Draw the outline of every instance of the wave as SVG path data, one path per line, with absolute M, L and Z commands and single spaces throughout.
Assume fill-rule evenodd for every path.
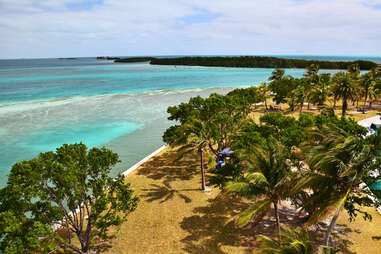
M 84 95 L 76 96 L 62 97 L 44 100 L 33 100 L 21 102 L 13 103 L 6 103 L 0 104 L 0 115 L 3 114 L 13 113 L 23 111 L 27 111 L 44 108 L 49 108 L 58 106 L 62 106 L 66 104 L 77 103 L 85 102 L 89 100 L 96 100 L 105 98 L 120 97 L 131 97 L 148 96 L 169 95 L 178 94 L 195 93 L 208 92 L 206 91 L 225 93 L 233 89 L 241 87 L 248 87 L 248 85 L 238 85 L 240 86 L 228 87 L 206 87 L 200 88 L 178 89 L 167 89 L 147 91 L 137 92 L 125 92 L 109 94 L 93 95 Z

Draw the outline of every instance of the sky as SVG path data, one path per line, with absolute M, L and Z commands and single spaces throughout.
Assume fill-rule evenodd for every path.
M 381 56 L 381 0 L 204 0 L 0 0 L 0 58 L 34 58 L 57 57 L 103 56 L 185 55 L 344 55 Z

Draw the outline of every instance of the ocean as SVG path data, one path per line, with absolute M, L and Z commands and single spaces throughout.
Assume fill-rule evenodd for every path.
M 118 63 L 90 58 L 78 58 L 74 59 L 34 59 L 0 60 L 0 188 L 6 184 L 8 174 L 13 164 L 18 161 L 31 159 L 41 152 L 53 150 L 65 143 L 84 142 L 88 147 L 105 146 L 118 153 L 122 162 L 113 169 L 112 176 L 125 170 L 162 145 L 162 134 L 171 124 L 167 119 L 166 107 L 187 101 L 191 97 L 199 95 L 205 97 L 212 93 L 225 93 L 237 87 L 245 87 L 259 84 L 268 79 L 273 69 L 245 68 L 196 67 L 184 66 L 156 66 L 145 63 Z M 287 69 L 286 73 L 300 78 L 304 74 L 304 69 Z M 358 58 L 332 57 L 319 56 L 318 59 L 342 60 L 353 60 Z M 381 58 L 362 57 L 377 62 L 381 62 Z M 313 56 L 304 56 L 310 60 Z

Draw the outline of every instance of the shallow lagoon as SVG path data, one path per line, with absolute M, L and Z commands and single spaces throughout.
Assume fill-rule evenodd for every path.
M 109 61 L 99 61 L 89 58 L 82 58 L 74 60 L 42 59 L 32 60 L 0 60 L 0 186 L 4 185 L 12 164 L 18 161 L 32 158 L 40 152 L 52 150 L 64 143 L 84 142 L 88 147 L 105 145 L 119 153 L 122 163 L 115 167 L 113 174 L 124 170 L 149 154 L 163 144 L 161 138 L 164 131 L 170 124 L 167 120 L 166 107 L 188 100 L 192 96 L 207 96 L 212 92 L 225 93 L 235 87 L 257 85 L 269 77 L 273 69 L 196 67 L 182 66 L 152 66 L 147 63 L 127 64 L 116 64 Z M 286 74 L 301 77 L 305 71 L 301 69 L 289 69 Z

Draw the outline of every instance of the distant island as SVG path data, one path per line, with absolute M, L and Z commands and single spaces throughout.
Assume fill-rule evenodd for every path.
M 237 56 L 235 57 L 190 57 L 168 58 L 152 58 L 150 64 L 159 65 L 176 65 L 199 66 L 222 67 L 239 67 L 262 68 L 305 68 L 313 64 L 317 64 L 322 69 L 346 69 L 353 64 L 358 64 L 361 70 L 369 70 L 377 66 L 377 64 L 371 61 L 358 60 L 356 61 L 323 61 L 315 60 L 293 59 L 259 56 Z
M 135 57 L 123 58 L 117 57 L 103 56 L 99 56 L 95 58 L 98 60 L 113 60 L 114 62 L 125 63 L 143 62 L 147 62 L 152 60 L 154 58 L 152 57 Z
M 195 66 L 218 67 L 236 67 L 259 68 L 306 68 L 312 64 L 318 65 L 322 69 L 338 69 L 345 70 L 351 65 L 358 64 L 361 70 L 369 70 L 379 65 L 375 62 L 362 60 L 350 61 L 331 61 L 315 60 L 295 59 L 275 57 L 259 56 L 243 56 L 221 57 L 173 57 L 169 58 L 147 57 L 131 57 L 125 58 L 105 56 L 97 56 L 96 60 L 111 60 L 117 63 L 149 62 L 153 65 L 176 65 Z
M 99 56 L 95 58 L 98 60 L 114 60 L 121 59 L 119 57 L 115 57 L 105 56 Z
M 141 62 L 146 62 L 151 61 L 155 58 L 151 57 L 134 57 L 132 58 L 123 58 L 115 59 L 114 62 L 122 63 L 126 63 Z

